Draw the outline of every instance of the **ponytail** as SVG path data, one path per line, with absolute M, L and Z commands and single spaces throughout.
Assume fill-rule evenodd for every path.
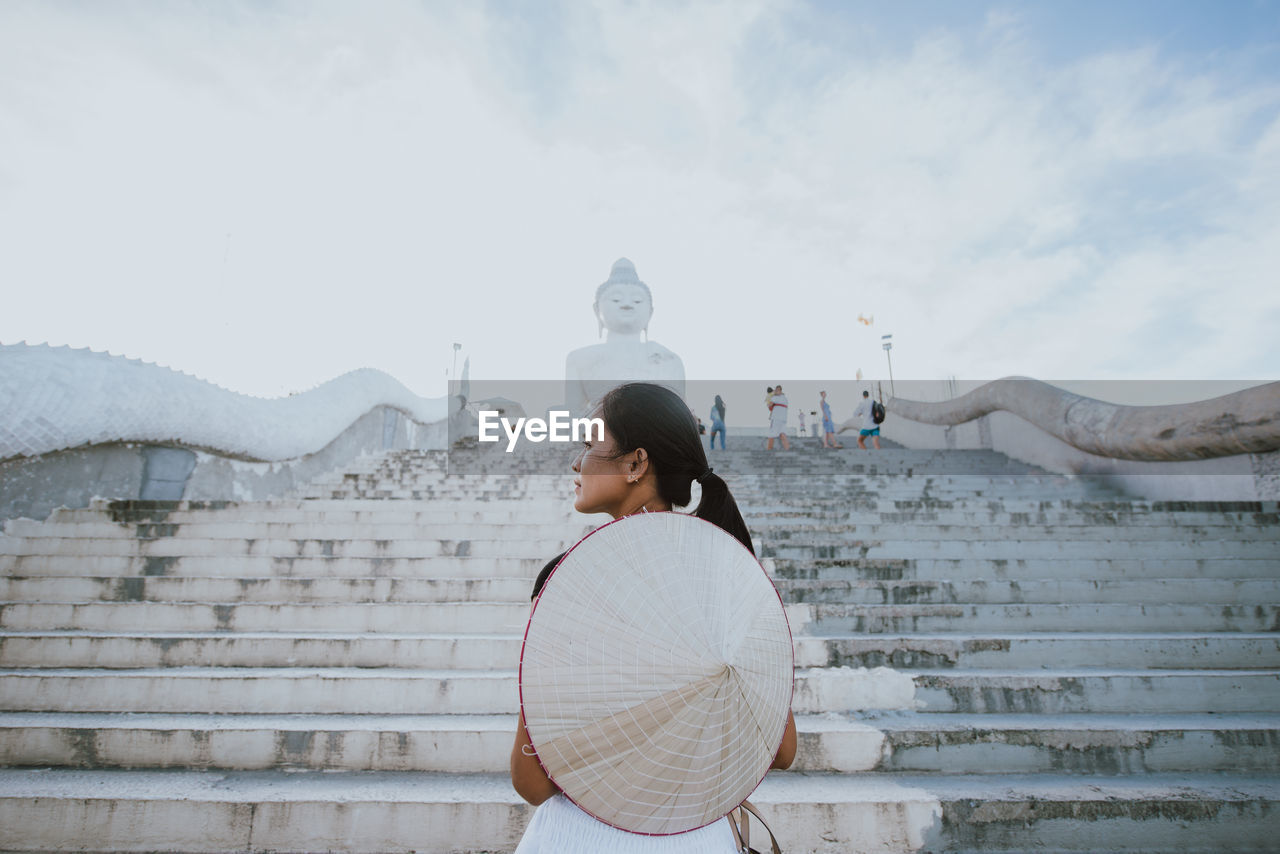
M 718 475 L 708 469 L 708 473 L 699 480 L 702 487 L 701 500 L 692 515 L 717 525 L 738 539 L 754 557 L 755 554 L 749 531 L 726 482 Z

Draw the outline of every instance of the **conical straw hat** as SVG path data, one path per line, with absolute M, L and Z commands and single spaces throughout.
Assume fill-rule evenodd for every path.
M 781 743 L 792 696 L 793 659 L 790 633 L 778 593 L 756 559 L 732 536 L 713 524 L 685 514 L 662 512 L 629 516 L 601 527 L 574 546 L 551 573 L 531 614 L 522 651 L 520 673 L 521 703 L 530 739 L 547 774 L 574 803 L 600 820 L 627 831 L 657 835 L 679 833 L 702 827 L 724 816 L 750 795 L 766 774 Z

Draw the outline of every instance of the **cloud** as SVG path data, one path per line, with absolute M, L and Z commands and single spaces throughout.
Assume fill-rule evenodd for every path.
M 892 331 L 899 376 L 1274 377 L 1280 368 L 1274 333 L 1280 298 L 1272 284 L 1280 243 L 1278 82 L 1141 42 L 1050 60 L 1043 31 L 1015 12 L 974 13 L 972 25 L 910 26 L 793 3 L 648 4 L 576 3 L 450 8 L 390 1 L 373 12 L 341 3 L 99 7 L 6 4 L 0 15 L 0 228 L 13 242 L 0 257 L 0 280 L 10 284 L 0 337 L 86 344 L 161 361 L 245 391 L 281 394 L 369 364 L 424 392 L 437 393 L 455 340 L 465 342 L 478 374 L 555 379 L 568 350 L 595 340 L 590 301 L 617 256 L 631 257 L 656 296 L 652 336 L 683 355 L 690 377 L 831 377 L 880 372 L 879 335 Z M 872 329 L 854 322 L 860 312 L 877 317 Z

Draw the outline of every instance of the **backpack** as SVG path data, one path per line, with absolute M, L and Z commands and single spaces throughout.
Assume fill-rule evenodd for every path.
M 886 416 L 886 411 L 882 403 L 873 400 L 871 413 L 873 422 L 879 424 L 883 422 Z

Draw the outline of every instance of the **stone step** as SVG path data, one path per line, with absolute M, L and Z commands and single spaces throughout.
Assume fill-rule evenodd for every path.
M 118 524 L 179 523 L 217 521 L 238 521 L 253 522 L 265 520 L 303 523 L 326 521 L 358 523 L 386 521 L 408 523 L 439 521 L 518 523 L 562 522 L 583 518 L 559 497 L 542 501 L 508 500 L 497 497 L 464 497 L 454 501 L 395 501 L 348 499 L 294 499 L 284 498 L 255 502 L 215 501 L 154 501 L 93 499 L 85 508 L 59 508 L 49 518 L 56 523 L 111 521 Z
M 1062 675 L 1024 671 L 1020 677 L 1009 672 L 955 671 L 915 675 L 917 703 L 929 711 L 1063 713 L 1092 712 L 1267 712 L 1280 708 L 1280 670 L 1262 671 L 1201 670 L 1163 671 L 1095 671 L 1079 670 Z
M 817 668 L 797 671 L 793 708 L 805 712 L 901 709 L 934 712 L 1064 714 L 1085 713 L 1180 713 L 1271 712 L 1280 707 L 1280 670 L 1127 670 L 1096 668 L 1063 669 L 1046 667 L 1021 670 L 956 669 L 936 671 L 897 671 L 886 669 Z
M 514 794 L 506 775 L 438 775 L 413 772 L 333 773 L 70 770 L 0 770 L 0 845 L 11 852 L 80 849 L 87 838 L 98 848 L 124 851 L 215 852 L 340 850 L 360 854 L 513 851 L 533 811 Z M 1094 779 L 1068 775 L 772 774 L 751 797 L 788 852 L 1008 851 L 1046 850 L 1080 852 L 1264 851 L 1274 843 L 1280 780 L 1274 775 L 1168 774 Z
M 1071 498 L 1082 501 L 1087 495 L 1066 493 L 1060 486 L 1035 483 L 997 483 L 989 481 L 941 481 L 926 478 L 868 479 L 818 484 L 806 473 L 796 473 L 792 476 L 781 474 L 765 487 L 744 489 L 730 481 L 730 491 L 743 506 L 769 505 L 777 502 L 794 505 L 814 501 L 817 489 L 822 491 L 818 504 L 843 503 L 865 498 L 906 501 L 927 498 L 939 501 L 1006 499 L 1039 503 Z M 391 484 L 363 489 L 340 489 L 318 495 L 311 500 L 346 501 L 401 501 L 417 503 L 435 503 L 453 501 L 483 501 L 558 502 L 566 508 L 573 503 L 572 478 L 567 474 L 541 489 L 517 489 L 499 486 L 486 490 L 477 490 L 460 485 L 447 488 L 407 488 Z
M 377 523 L 204 521 L 183 523 L 46 522 L 18 519 L 7 522 L 5 535 L 15 538 L 150 540 L 155 539 L 280 539 L 284 540 L 493 539 L 497 533 L 515 540 L 535 541 L 552 535 L 576 539 L 588 534 L 594 527 L 577 520 L 539 524 L 455 522 Z M 801 527 L 766 518 L 747 522 L 757 538 L 772 544 L 838 545 L 853 541 L 917 539 L 976 541 L 1015 538 L 1019 540 L 1111 540 L 1119 528 L 1126 539 L 1147 541 L 1203 539 L 1228 542 L 1239 541 L 1273 542 L 1280 539 L 1280 525 L 1247 524 L 1191 525 L 1182 526 L 1162 524 L 1130 525 L 1050 524 L 1035 522 L 940 522 L 936 521 L 811 523 Z
M 807 475 L 781 476 L 757 487 L 746 487 L 733 480 L 729 482 L 730 491 L 744 506 L 797 505 L 810 501 L 822 509 L 839 507 L 847 510 L 869 499 L 900 501 L 929 500 L 943 502 L 980 500 L 990 502 L 1001 499 L 1039 503 L 1063 500 L 1086 501 L 1090 496 L 1066 491 L 1057 486 L 1028 483 L 1017 485 L 964 482 L 944 482 L 922 478 L 868 478 L 842 479 L 820 482 Z M 449 501 L 558 503 L 561 508 L 568 509 L 573 499 L 572 476 L 566 473 L 539 489 L 498 486 L 484 490 L 475 490 L 462 485 L 446 488 L 407 488 L 389 485 L 356 490 L 337 490 L 305 499 L 311 501 L 403 502 L 417 504 Z
M 872 455 L 821 458 L 809 454 L 781 453 L 751 457 L 731 454 L 726 458 L 718 452 L 708 459 L 725 477 L 816 476 L 866 475 L 883 476 L 1017 478 L 1033 479 L 1042 483 L 1061 483 L 1081 491 L 1097 489 L 1097 485 L 1031 468 L 1002 457 L 959 459 L 945 454 Z M 571 470 L 572 452 L 563 458 L 530 463 L 509 457 L 487 461 L 466 461 L 450 467 L 450 480 L 468 477 L 551 476 L 566 474 Z M 336 488 L 358 485 L 373 479 L 386 479 L 408 485 L 438 477 L 439 473 L 420 473 L 383 469 L 354 475 L 341 483 L 329 483 Z
M 526 577 L 532 581 L 556 552 L 532 557 L 500 557 L 454 556 L 391 558 L 237 556 L 206 556 L 148 557 L 121 555 L 116 556 L 0 555 L 0 572 L 17 577 L 53 576 L 120 577 L 216 577 L 228 578 L 283 577 L 309 578 L 368 577 L 457 578 Z
M 841 451 L 818 453 L 798 445 L 790 452 L 737 453 L 732 449 L 727 453 L 716 452 L 707 458 L 717 469 L 735 477 L 765 478 L 773 475 L 798 471 L 818 475 L 874 474 L 896 476 L 974 477 L 988 478 L 1025 478 L 1047 483 L 1057 483 L 1074 490 L 1117 494 L 1097 478 L 1058 474 L 1019 462 L 999 453 L 957 457 L 954 452 L 942 450 L 894 449 Z M 488 467 L 472 463 L 465 470 L 473 471 Z
M 494 664 L 519 661 L 523 633 L 488 634 L 480 633 L 308 633 L 207 631 L 156 632 L 127 631 L 117 632 L 41 631 L 0 633 L 0 668 L 98 668 L 119 669 L 202 666 L 215 667 L 403 668 L 422 667 L 445 670 L 490 670 Z
M 332 633 L 143 631 L 95 632 L 37 630 L 21 632 L 0 632 L 0 668 L 133 668 L 206 666 L 227 667 L 424 667 L 440 669 L 491 669 L 495 662 L 517 662 L 522 640 L 522 633 Z M 1163 634 L 1069 633 L 1010 634 L 852 634 L 827 637 L 796 635 L 794 642 L 796 664 L 800 667 L 836 666 L 909 669 L 976 668 L 1032 668 L 1041 666 L 1179 669 L 1280 669 L 1280 633 Z
M 1263 632 L 1280 630 L 1280 604 L 1245 605 L 1214 603 L 1178 604 L 1073 603 L 881 605 L 835 604 L 812 604 L 808 613 L 790 605 L 787 613 L 794 634 L 934 632 L 964 630 L 972 631 L 977 627 L 990 632 L 1065 631 L 1102 632 L 1118 629 L 1128 632 L 1164 632 L 1175 631 L 1212 632 L 1229 631 Z M 808 615 L 813 622 L 801 622 Z
M 799 495 L 792 502 L 794 510 L 810 504 L 817 514 L 833 508 L 844 512 L 867 505 L 889 509 L 910 507 L 941 509 L 964 507 L 1002 512 L 1043 512 L 1057 509 L 1122 515 L 1208 513 L 1280 514 L 1280 501 L 1229 501 L 1145 500 L 1128 498 L 1086 499 L 1063 497 L 1042 501 L 1016 498 L 966 497 L 952 501 L 918 495 L 911 499 L 856 501 L 851 504 L 842 497 L 807 496 Z M 94 499 L 88 508 L 58 511 L 74 515 L 108 510 L 122 519 L 141 521 L 171 521 L 174 514 L 193 512 L 198 514 L 248 512 L 251 519 L 259 512 L 295 511 L 312 514 L 331 512 L 350 514 L 372 513 L 377 515 L 406 513 L 476 511 L 489 512 L 510 511 L 518 515 L 529 509 L 525 502 L 484 499 L 463 500 L 446 509 L 433 502 L 387 502 L 375 500 L 277 499 L 259 502 L 212 501 L 158 501 Z M 572 515 L 568 506 L 560 506 L 561 513 Z M 762 479 L 762 483 L 773 486 L 775 479 Z M 538 505 L 536 509 L 548 510 L 548 505 Z
M 103 521 L 104 514 L 118 522 L 182 523 L 212 521 L 339 523 L 381 522 L 410 524 L 439 522 L 520 523 L 533 524 L 584 519 L 590 522 L 607 517 L 584 517 L 573 512 L 570 504 L 557 500 L 540 502 L 466 499 L 447 503 L 348 500 L 285 500 L 251 503 L 221 502 L 97 502 L 85 509 L 60 509 L 50 518 L 56 521 Z M 771 501 L 741 506 L 746 517 L 780 517 L 785 514 L 804 519 L 844 519 L 867 513 L 955 513 L 1003 516 L 1046 515 L 1051 522 L 1059 515 L 1088 522 L 1114 520 L 1124 524 L 1138 524 L 1147 519 L 1168 524 L 1212 524 L 1214 519 L 1251 524 L 1272 524 L 1280 513 L 1275 502 L 1140 502 L 999 499 L 962 497 L 947 501 L 919 498 L 893 499 L 873 497 L 824 499 L 820 496 L 800 496 L 787 503 Z
M 339 489 L 316 495 L 317 498 L 344 500 L 378 500 L 443 502 L 468 499 L 497 500 L 541 501 L 555 496 L 565 503 L 570 502 L 573 493 L 562 485 L 558 488 L 532 489 L 517 489 L 497 487 L 487 490 L 467 489 L 459 486 L 439 489 L 431 488 L 395 487 L 359 489 Z
M 391 558 L 232 556 L 114 556 L 0 555 L 0 573 L 20 577 L 51 576 L 117 577 L 294 577 L 298 578 L 369 577 L 460 578 L 521 577 L 533 579 L 554 553 L 531 556 L 509 557 L 450 556 Z M 1078 578 L 1088 579 L 1193 578 L 1236 579 L 1274 578 L 1280 576 L 1280 559 L 1197 558 L 1191 559 L 995 559 L 867 558 L 856 557 L 831 559 L 764 558 L 763 563 L 770 574 L 779 579 L 806 579 L 973 580 L 996 579 L 1020 580 Z
M 718 449 L 707 458 L 719 470 L 738 476 L 765 476 L 782 472 L 801 471 L 819 474 L 837 474 L 867 472 L 886 474 L 905 474 L 911 471 L 921 475 L 1028 477 L 1048 482 L 1057 480 L 1081 487 L 1088 485 L 1082 479 L 1051 473 L 997 453 L 962 457 L 951 451 L 882 448 L 878 451 L 856 449 L 851 453 L 846 449 L 819 453 L 804 444 L 809 440 L 792 440 L 793 449 L 753 452 L 730 448 L 726 453 Z M 467 470 L 483 467 L 473 464 Z
M 1183 771 L 1274 772 L 1280 765 L 1280 714 L 1082 715 L 925 713 L 899 712 L 871 714 L 854 720 L 813 718 L 801 732 L 798 759 L 807 758 L 815 770 L 849 771 L 860 770 L 976 774 L 985 773 L 1068 773 L 1093 775 L 1152 774 Z M 870 738 L 860 737 L 852 723 L 872 730 L 883 742 L 876 751 Z M 852 768 L 858 754 L 876 763 L 864 769 Z M 804 756 L 811 744 L 822 758 Z
M 0 670 L 0 690 L 7 711 L 117 712 L 323 714 L 479 714 L 514 713 L 519 704 L 515 670 L 483 671 L 374 668 L 231 668 L 193 667 L 121 670 L 81 669 Z
M 484 633 L 522 631 L 529 615 L 525 602 L 404 603 L 273 603 L 259 602 L 126 602 L 0 602 L 0 629 L 15 631 L 61 629 L 118 632 L 142 625 L 153 631 L 195 631 L 480 632 Z M 794 634 L 884 633 L 953 631 L 978 626 L 993 632 L 1055 631 L 1105 632 L 1120 627 L 1129 632 L 1218 631 L 1267 632 L 1280 628 L 1280 605 L 1072 603 L 881 605 L 877 604 L 788 604 L 787 613 Z
M 427 771 L 459 773 L 501 773 L 507 768 L 516 721 L 515 715 L 321 715 L 203 714 L 15 713 L 0 713 L 0 763 L 9 766 L 187 768 L 262 770 L 277 768 L 304 768 L 316 770 Z M 839 722 L 803 715 L 796 720 L 804 750 L 795 770 L 870 770 L 866 757 L 879 752 L 885 737 L 877 730 L 847 719 Z
M 731 487 L 750 491 L 789 481 L 787 487 L 796 491 L 809 490 L 813 484 L 917 483 L 922 486 L 1000 485 L 1010 489 L 1024 486 L 1055 490 L 1060 496 L 1094 496 L 1100 494 L 1094 486 L 1060 477 L 1052 477 L 1002 468 L 983 470 L 925 462 L 896 466 L 856 464 L 836 467 L 809 464 L 801 461 L 748 468 L 716 467 Z M 357 494 L 388 490 L 418 492 L 465 490 L 473 494 L 489 491 L 546 490 L 571 479 L 573 475 L 569 464 L 551 466 L 495 469 L 457 473 L 442 477 L 438 472 L 420 475 L 383 471 L 362 474 L 336 482 L 317 484 L 305 490 L 304 497 L 328 498 L 331 494 Z
M 529 602 L 532 584 L 528 577 L 484 578 L 358 577 L 297 578 L 293 577 L 143 577 L 0 576 L 0 602 L 87 602 L 348 603 L 386 603 Z M 951 581 L 824 578 L 776 581 L 785 602 L 826 604 L 1099 603 L 1163 604 L 1192 603 L 1251 604 L 1280 601 L 1280 579 L 1245 579 L 1031 580 Z
M 76 539 L 54 539 L 38 537 L 0 537 L 0 554 L 21 555 L 179 557 L 191 556 L 346 557 L 379 558 L 451 556 L 504 557 L 525 557 L 531 554 L 554 555 L 577 543 L 578 537 L 552 537 L 536 540 L 506 540 L 495 527 L 487 539 L 420 539 L 356 540 L 314 539 L 307 540 L 162 538 L 145 540 L 92 538 Z
M 0 602 L 227 602 L 292 603 L 423 603 L 508 602 L 528 604 L 533 584 L 527 577 L 463 578 L 375 577 L 282 578 L 278 577 L 79 577 L 36 576 L 30 577 L 0 577 Z
M 94 603 L 0 603 L 0 629 L 24 631 L 50 629 L 120 632 L 144 625 L 149 631 L 196 631 L 411 632 L 415 631 L 496 633 L 523 632 L 530 612 L 528 603 L 379 603 L 375 604 L 213 603 L 162 603 L 138 602 Z
M 1082 542 L 1095 541 L 1108 542 L 1122 537 L 1126 542 L 1193 542 L 1203 540 L 1226 543 L 1270 543 L 1274 546 L 1280 538 L 1280 526 L 1165 526 L 1157 525 L 1135 526 L 1041 525 L 1032 523 L 1000 525 L 976 524 L 939 524 L 927 522 L 853 525 L 812 525 L 806 528 L 752 526 L 753 533 L 769 546 L 793 544 L 808 546 L 844 545 L 853 542 L 920 540 L 957 542 L 1050 541 Z
M 80 525 L 109 526 L 113 529 L 136 530 L 135 526 L 162 525 L 298 525 L 310 528 L 334 526 L 419 527 L 462 525 L 571 525 L 593 526 L 609 518 L 600 514 L 586 516 L 573 512 L 570 505 L 558 500 L 536 504 L 525 502 L 345 502 L 305 505 L 230 505 L 217 509 L 150 510 L 115 513 L 104 509 L 58 509 L 44 522 L 16 519 L 5 523 L 10 536 Z M 747 521 L 763 529 L 798 530 L 834 525 L 902 524 L 973 525 L 1031 525 L 1069 527 L 1196 527 L 1208 529 L 1265 528 L 1277 524 L 1276 514 L 1236 512 L 1118 512 L 1055 502 L 1037 503 L 1017 512 L 985 500 L 953 502 L 944 507 L 932 502 L 861 499 L 828 506 L 818 503 L 739 505 Z
M 848 472 L 824 478 L 821 473 L 807 467 L 795 467 L 771 472 L 753 481 L 727 472 L 725 478 L 735 496 L 740 493 L 752 501 L 782 496 L 794 498 L 810 497 L 821 492 L 822 499 L 867 493 L 893 492 L 905 498 L 945 499 L 951 497 L 989 497 L 1034 498 L 1038 500 L 1099 500 L 1097 490 L 1063 481 L 1001 473 L 979 474 L 960 472 L 933 472 L 912 468 L 896 471 L 851 468 Z
M 1115 579 L 1097 580 L 977 580 L 955 581 L 859 579 L 776 580 L 785 602 L 868 604 L 1045 603 L 1118 603 L 1147 604 L 1204 603 L 1255 604 L 1259 602 L 1280 602 L 1280 578 L 1254 579 L 1186 579 L 1151 578 L 1134 580 Z
M 128 768 L 172 768 L 258 770 L 281 769 L 502 773 L 508 766 L 516 715 L 319 715 L 0 712 L 0 764 L 11 767 Z M 862 715 L 798 715 L 799 748 L 793 772 L 897 771 L 976 774 L 1058 772 L 1097 774 L 1161 773 L 1175 771 L 1274 771 L 1280 758 L 1280 715 L 977 715 L 900 712 Z
M 0 764 L 7 766 L 37 766 L 87 768 L 175 768 L 256 770 L 299 768 L 316 770 L 403 771 L 462 773 L 501 773 L 507 769 L 517 720 L 514 714 L 485 715 L 289 714 L 211 714 L 0 712 Z
M 314 525 L 366 524 L 421 525 L 450 524 L 559 524 L 599 518 L 575 513 L 570 505 L 559 502 L 491 501 L 463 501 L 447 503 L 433 502 L 288 501 L 249 503 L 224 503 L 206 508 L 198 502 L 117 502 L 130 506 L 116 507 L 107 503 L 94 503 L 88 508 L 55 510 L 44 524 L 96 524 L 109 523 L 118 525 L 231 523 L 256 524 L 260 523 Z
M 354 557 L 376 558 L 454 556 L 522 557 L 532 554 L 554 555 L 578 542 L 579 536 L 564 536 L 530 540 L 506 539 L 494 527 L 486 539 L 325 539 L 91 538 L 0 537 L 0 554 L 16 555 L 185 557 L 190 556 Z M 1191 559 L 1225 557 L 1279 561 L 1274 542 L 1215 540 L 1142 542 L 1123 539 L 1122 531 L 1107 539 L 1020 540 L 1012 536 L 1001 539 L 973 541 L 939 539 L 885 540 L 851 538 L 825 545 L 774 540 L 764 542 L 760 556 L 786 559 L 907 558 L 1012 560 L 1038 558 Z
M 944 499 L 934 496 L 917 496 L 905 498 L 886 498 L 873 495 L 855 496 L 798 495 L 747 505 L 752 514 L 789 515 L 795 518 L 816 519 L 838 518 L 857 513 L 919 511 L 1012 514 L 1073 513 L 1102 518 L 1113 517 L 1123 520 L 1131 518 L 1163 518 L 1173 525 L 1184 519 L 1196 519 L 1205 515 L 1244 518 L 1256 516 L 1269 517 L 1280 512 L 1280 501 L 1145 501 L 1137 500 L 1112 501 L 1082 500 L 1062 497 L 1044 500 L 1033 500 L 1012 496 L 1000 497 L 965 495 Z
M 1273 537 L 1275 523 L 1267 521 L 1264 514 L 1157 514 L 1118 519 L 1094 519 L 1108 514 L 1093 514 L 1072 509 L 1043 512 L 994 512 L 985 505 L 941 512 L 927 509 L 895 509 L 890 506 L 860 506 L 857 510 L 846 506 L 825 513 L 812 508 L 807 514 L 791 506 L 756 506 L 739 504 L 744 517 L 752 529 L 767 537 L 775 531 L 783 537 L 804 538 L 808 532 L 837 530 L 856 533 L 871 526 L 903 529 L 913 536 L 917 529 L 934 530 L 945 528 L 950 533 L 961 533 L 968 528 L 985 528 L 996 531 L 1023 530 L 1038 532 L 1048 528 L 1067 536 L 1101 530 L 1133 530 L 1140 533 L 1156 527 L 1183 540 L 1189 530 L 1197 531 L 1197 537 L 1217 539 L 1216 533 L 1225 533 L 1228 540 L 1240 532 L 1261 532 L 1264 537 Z
M 932 504 L 976 510 L 1007 502 L 1010 510 L 1032 510 L 1064 500 L 1061 490 L 1049 488 L 1000 489 L 995 487 L 974 487 L 965 485 L 936 489 L 930 484 L 905 482 L 896 484 L 868 484 L 856 487 L 846 486 L 821 487 L 821 494 L 790 492 L 784 489 L 774 488 L 756 493 L 730 488 L 735 500 L 752 516 L 794 514 L 808 505 L 817 513 L 837 517 L 842 513 L 891 510 L 893 505 Z
M 1279 561 L 1276 544 L 1269 542 L 1216 540 L 1157 542 L 1136 542 L 1124 539 L 1123 531 L 1115 531 L 1112 539 L 1100 540 L 1020 540 L 1012 537 L 1001 540 L 961 541 L 942 539 L 896 540 L 847 540 L 842 543 L 827 545 L 779 542 L 766 542 L 761 557 L 798 559 L 849 558 L 865 557 L 954 559 L 969 558 L 992 560 L 1022 560 L 1034 558 L 1187 559 L 1229 557 Z
M 144 625 L 151 631 L 193 631 L 480 632 L 485 633 L 523 631 L 528 615 L 528 604 L 521 602 L 397 603 L 140 602 L 0 602 L 0 629 L 15 631 L 65 629 L 117 632 Z M 1280 604 L 1241 605 L 1217 603 L 1177 604 L 1070 603 L 880 605 L 876 604 L 787 604 L 787 616 L 794 634 L 818 634 L 954 631 L 978 626 L 993 632 L 1055 631 L 1105 632 L 1120 627 L 1129 632 L 1218 631 L 1266 632 L 1280 630 Z
M 1225 557 L 1200 558 L 1122 559 L 1039 558 L 1014 560 L 971 558 L 851 558 L 817 559 L 764 558 L 762 562 L 771 575 L 778 579 L 814 579 L 837 580 L 849 579 L 948 580 L 1046 580 L 1061 579 L 1130 580 L 1146 578 L 1267 579 L 1280 577 L 1280 560 Z
M 1280 633 L 1124 633 L 1046 632 L 997 634 L 972 632 L 928 634 L 848 634 L 825 637 L 795 636 L 795 659 L 798 667 L 888 667 L 904 670 L 963 668 L 1026 669 L 1049 666 L 1072 668 L 1097 667 L 1119 669 L 1280 669 Z
M 474 671 L 377 668 L 230 668 L 192 667 L 121 670 L 85 669 L 0 669 L 0 691 L 8 711 L 416 714 L 477 714 L 512 713 L 519 705 L 515 670 Z M 798 714 L 897 708 L 935 712 L 1025 713 L 1139 712 L 1143 713 L 1264 712 L 1280 708 L 1280 670 L 1139 670 L 1073 669 L 898 671 L 888 669 L 804 668 L 796 671 L 793 707 Z
M 240 540 L 253 539 L 307 540 L 470 539 L 492 540 L 498 536 L 523 541 L 536 541 L 553 536 L 575 540 L 590 532 L 593 526 L 584 523 L 581 518 L 556 524 L 488 523 L 445 521 L 409 523 L 385 523 L 373 522 L 351 523 L 316 522 L 303 523 L 285 522 L 211 521 L 183 523 L 137 523 L 121 524 L 108 521 L 63 523 L 36 522 L 25 519 L 10 520 L 5 526 L 6 536 L 17 538 L 149 540 L 167 538 L 179 540 Z
M 808 510 L 779 508 L 777 512 L 763 513 L 754 508 L 743 508 L 744 519 L 765 534 L 774 529 L 796 533 L 833 526 L 894 525 L 951 526 L 955 531 L 967 526 L 1036 526 L 1063 529 L 1104 527 L 1144 530 L 1151 527 L 1167 530 L 1270 530 L 1280 523 L 1280 513 L 1121 513 L 1062 507 L 1023 512 L 1012 512 L 985 503 L 982 507 L 961 506 L 954 509 L 942 509 L 930 506 L 898 506 L 880 506 L 864 510 L 834 507 L 825 509 L 810 506 Z

